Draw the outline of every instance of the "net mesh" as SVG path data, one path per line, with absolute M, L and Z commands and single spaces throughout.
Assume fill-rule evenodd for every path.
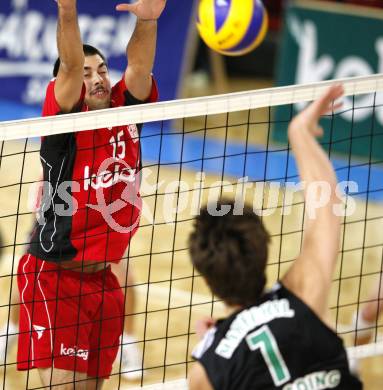
M 136 342 L 140 355 L 140 378 L 135 382 L 128 382 L 123 378 L 124 364 L 120 354 L 116 359 L 110 381 L 111 388 L 187 389 L 186 378 L 192 363 L 190 354 L 197 341 L 193 324 L 203 316 L 221 316 L 224 312 L 222 303 L 210 294 L 206 285 L 190 264 L 188 253 L 188 235 L 191 230 L 193 218 L 201 205 L 222 195 L 228 198 L 244 199 L 261 215 L 272 238 L 267 274 L 269 287 L 279 279 L 299 253 L 302 238 L 304 205 L 302 195 L 297 187 L 298 179 L 295 165 L 286 138 L 286 128 L 293 115 L 306 102 L 318 97 L 329 83 L 287 87 L 208 97 L 29 120 L 0 123 L 0 220 L 2 259 L 0 265 L 0 316 L 3 328 L 1 339 L 7 346 L 5 356 L 1 356 L 3 388 L 42 388 L 35 369 L 16 374 L 15 341 L 18 331 L 12 328 L 12 310 L 19 308 L 16 277 L 18 259 L 25 252 L 33 224 L 36 220 L 36 194 L 41 178 L 39 137 L 144 122 L 140 140 L 143 158 L 140 191 L 143 202 L 140 226 L 116 271 L 123 275 L 121 284 L 125 294 L 135 293 L 135 306 L 125 317 L 133 320 Z M 348 97 L 341 112 L 330 115 L 324 120 L 325 136 L 321 142 L 333 161 L 344 195 L 339 209 L 346 209 L 342 224 L 343 230 L 338 266 L 334 278 L 330 302 L 331 324 L 344 339 L 351 357 L 369 357 L 382 353 L 381 335 L 382 319 L 373 324 L 373 339 L 368 346 L 355 347 L 355 326 L 350 325 L 352 314 L 357 311 L 369 300 L 372 287 L 380 283 L 382 273 L 383 223 L 382 151 L 383 135 L 380 119 L 383 112 L 379 93 L 383 88 L 383 75 L 342 80 Z M 123 349 L 133 342 L 121 339 Z M 127 278 L 128 273 L 135 276 L 132 280 Z

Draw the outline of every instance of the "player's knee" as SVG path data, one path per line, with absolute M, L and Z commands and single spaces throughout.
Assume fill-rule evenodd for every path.
M 39 368 L 38 370 L 42 383 L 45 388 L 53 388 L 56 390 L 88 390 L 92 389 L 96 390 L 100 388 L 94 386 L 92 387 L 88 387 L 88 382 L 93 382 L 88 380 L 86 373 L 82 373 L 76 372 L 53 368 Z
M 88 378 L 88 380 L 86 382 L 86 390 L 101 390 L 104 381 L 102 379 Z M 77 387 L 76 388 L 77 390 Z

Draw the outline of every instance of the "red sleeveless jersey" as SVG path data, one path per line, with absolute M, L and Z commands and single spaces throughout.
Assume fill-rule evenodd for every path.
M 71 260 L 78 261 L 119 262 L 128 246 L 131 238 L 137 229 L 140 217 L 141 203 L 139 192 L 141 161 L 140 143 L 139 138 L 142 125 L 138 124 L 126 124 L 128 125 L 49 136 L 42 138 L 40 156 L 43 169 L 44 187 L 36 225 L 32 235 L 29 251 L 32 255 L 47 261 L 57 262 Z M 112 88 L 111 97 L 111 108 L 144 103 L 131 96 L 123 79 Z M 61 110 L 55 98 L 54 91 L 55 79 L 48 84 L 43 110 L 43 116 L 61 115 Z M 79 102 L 74 112 L 89 111 L 84 101 L 85 89 L 84 84 Z M 158 97 L 156 84 L 153 79 L 151 94 L 147 102 L 155 102 Z

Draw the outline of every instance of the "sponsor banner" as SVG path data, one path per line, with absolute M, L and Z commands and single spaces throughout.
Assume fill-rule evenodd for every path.
M 357 76 L 363 76 L 383 72 L 383 11 L 361 7 L 340 5 L 331 6 L 332 4 L 305 0 L 292 2 L 286 11 L 285 24 L 280 54 L 277 82 L 279 86 L 317 82 L 327 80 Z M 342 113 L 332 121 L 323 121 L 325 136 L 323 140 L 326 149 L 331 142 L 331 151 L 357 157 L 370 157 L 370 145 L 372 144 L 372 158 L 382 160 L 383 154 L 383 95 L 379 93 L 346 98 Z M 273 140 L 286 143 L 287 137 L 286 128 L 291 116 L 304 107 L 298 104 L 293 107 L 281 107 L 276 110 Z
M 35 107 L 41 106 L 47 83 L 52 76 L 53 64 L 57 57 L 56 40 L 57 5 L 54 0 L 1 0 L 0 5 L 0 80 L 2 88 L 0 90 L 0 100 L 7 100 Z M 126 46 L 135 25 L 135 16 L 115 11 L 115 6 L 119 1 L 102 1 L 82 0 L 77 2 L 80 27 L 84 43 L 88 43 L 100 49 L 108 59 L 113 81 L 119 80 L 126 65 Z M 177 95 L 178 85 L 182 77 L 183 61 L 187 44 L 193 6 L 193 0 L 180 0 L 169 3 L 159 21 L 157 53 L 154 70 L 160 89 L 161 100 L 174 99 Z

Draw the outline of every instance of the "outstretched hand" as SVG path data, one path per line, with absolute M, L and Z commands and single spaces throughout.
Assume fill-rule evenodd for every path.
M 164 9 L 166 4 L 166 0 L 139 0 L 132 4 L 127 4 L 125 3 L 117 5 L 116 8 L 117 11 L 130 12 L 136 15 L 139 19 L 146 20 L 157 20 L 162 13 Z
M 335 111 L 341 107 L 343 103 L 333 103 L 344 94 L 344 87 L 340 84 L 335 84 L 328 88 L 323 95 L 314 101 L 304 110 L 295 117 L 291 122 L 289 128 L 289 132 L 297 130 L 298 131 L 305 129 L 310 132 L 313 136 L 318 137 L 323 135 L 323 129 L 319 125 L 319 120 L 321 116 L 327 113 Z

